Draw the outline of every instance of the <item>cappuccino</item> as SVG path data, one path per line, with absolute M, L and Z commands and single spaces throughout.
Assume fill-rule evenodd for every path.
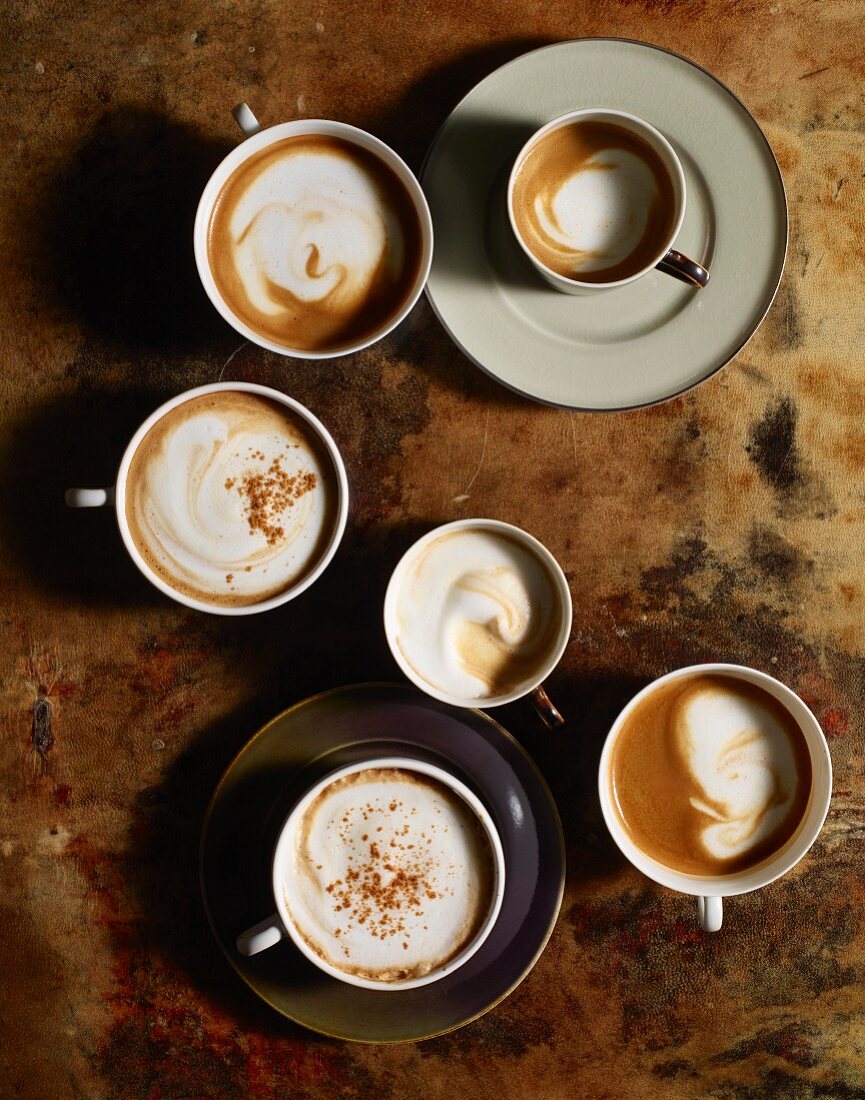
M 392 643 L 415 675 L 438 691 L 463 699 L 480 701 L 534 688 L 557 645 L 561 627 L 561 602 L 548 568 L 528 545 L 504 533 L 479 527 L 454 529 L 420 545 L 398 573 Z
M 441 969 L 467 949 L 483 929 L 490 914 L 495 892 L 495 862 L 490 844 L 479 818 L 463 799 L 435 778 L 402 768 L 373 766 L 336 779 L 322 789 L 300 815 L 283 865 L 275 867 L 275 878 L 282 881 L 283 901 L 294 929 L 313 954 L 344 974 L 386 984 L 412 980 Z
M 255 393 L 223 390 L 191 399 L 170 409 L 146 433 L 133 454 L 125 484 L 125 516 L 132 541 L 149 568 L 176 592 L 214 605 L 231 606 L 259 603 L 295 585 L 318 564 L 327 550 L 334 529 L 338 492 L 333 462 L 312 428 L 286 406 Z
M 803 731 L 782 703 L 760 687 L 724 675 L 694 675 L 666 683 L 646 695 L 627 716 L 613 743 L 610 767 L 611 799 L 617 815 L 632 843 L 646 855 L 676 872 L 709 878 L 745 872 L 776 855 L 794 839 L 808 809 L 812 786 L 811 759 Z
M 666 248 L 675 227 L 677 212 L 676 194 L 670 173 L 658 152 L 644 138 L 623 126 L 597 119 L 566 123 L 542 135 L 525 153 L 514 177 L 511 202 L 514 224 L 525 245 L 535 259 L 557 275 L 581 282 L 598 283 L 613 282 L 630 278 L 658 260 Z
M 207 257 L 218 291 L 233 314 L 258 335 L 283 347 L 308 352 L 333 352 L 373 336 L 399 312 L 414 289 L 422 257 L 422 228 L 412 197 L 392 169 L 373 153 L 343 138 L 313 134 L 290 137 L 275 142 L 243 162 L 224 183 L 212 210 L 207 235 Z

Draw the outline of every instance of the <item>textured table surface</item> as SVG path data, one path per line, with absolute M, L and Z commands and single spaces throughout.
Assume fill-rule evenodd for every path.
M 865 1097 L 862 712 L 865 701 L 865 403 L 861 290 L 865 145 L 861 3 L 710 0 L 467 3 L 250 2 L 66 3 L 4 3 L 0 258 L 2 264 L 0 506 L 3 719 L 0 769 L 0 1095 L 31 1097 L 574 1097 Z M 391 339 L 351 360 L 295 365 L 246 345 L 225 369 L 225 377 L 268 382 L 305 402 L 328 423 L 345 455 L 354 495 L 349 533 L 327 577 L 294 604 L 268 615 L 228 621 L 175 608 L 136 574 L 108 513 L 66 513 L 61 496 L 67 484 L 108 484 L 133 427 L 167 395 L 216 379 L 240 341 L 203 298 L 191 263 L 190 218 L 204 179 L 237 138 L 229 107 L 246 98 L 266 124 L 298 116 L 338 117 L 382 135 L 417 168 L 435 130 L 462 93 L 499 64 L 536 45 L 589 34 L 641 38 L 685 53 L 728 83 L 763 124 L 785 173 L 792 223 L 783 287 L 761 331 L 732 365 L 686 397 L 635 414 L 594 417 L 538 407 L 499 388 L 460 356 L 423 302 Z M 320 1039 L 279 1019 L 242 986 L 215 947 L 197 898 L 196 851 L 203 810 L 223 766 L 262 721 L 315 689 L 396 675 L 381 634 L 379 608 L 389 569 L 419 531 L 466 514 L 493 515 L 531 529 L 564 563 L 575 599 L 574 639 L 551 687 L 572 722 L 565 733 L 542 735 L 528 709 L 512 707 L 503 718 L 548 774 L 562 811 L 570 866 L 557 930 L 535 971 L 509 999 L 466 1029 L 415 1046 L 361 1047 Z M 690 900 L 654 887 L 626 864 L 605 834 L 594 789 L 600 743 L 614 713 L 643 682 L 677 665 L 714 658 L 752 664 L 788 681 L 814 708 L 829 738 L 836 772 L 833 808 L 819 843 L 793 873 L 760 893 L 732 901 L 720 935 L 700 934 Z

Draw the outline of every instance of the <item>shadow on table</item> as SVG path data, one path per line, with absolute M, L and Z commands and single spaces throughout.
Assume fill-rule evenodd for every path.
M 126 351 L 199 352 L 215 341 L 224 341 L 229 330 L 209 301 L 198 279 L 192 247 L 192 231 L 197 204 L 208 177 L 232 146 L 203 138 L 200 134 L 156 111 L 126 105 L 102 115 L 40 197 L 39 223 L 42 235 L 36 246 L 36 270 L 46 292 L 85 331 L 108 340 Z

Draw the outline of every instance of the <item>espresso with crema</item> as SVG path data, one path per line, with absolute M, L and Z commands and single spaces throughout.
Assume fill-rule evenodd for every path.
M 634 276 L 658 259 L 668 244 L 674 228 L 677 205 L 671 176 L 660 155 L 645 139 L 625 128 L 608 122 L 586 120 L 563 125 L 540 137 L 526 152 L 515 178 L 512 196 L 512 211 L 518 232 L 533 256 L 551 271 L 566 278 L 589 283 L 613 282 Z
M 557 644 L 561 628 L 561 601 L 546 563 L 526 544 L 499 532 L 479 527 L 446 532 L 417 548 L 398 574 L 393 643 L 416 675 L 436 690 L 461 699 L 481 701 L 535 687 Z
M 294 928 L 313 953 L 342 973 L 386 984 L 408 981 L 442 969 L 471 945 L 486 924 L 494 900 L 495 874 L 492 848 L 479 819 L 465 801 L 444 784 L 424 774 L 399 768 L 371 767 L 333 781 L 318 794 L 298 820 L 288 858 L 278 870 L 282 880 L 283 898 Z
M 612 802 L 617 816 L 633 844 L 645 854 L 674 871 L 706 877 L 741 873 L 762 864 L 784 849 L 796 835 L 808 809 L 812 786 L 811 758 L 803 732 L 783 704 L 761 688 L 724 675 L 695 675 L 661 685 L 636 705 L 617 734 L 611 757 L 610 776 Z
M 290 350 L 331 352 L 373 336 L 399 312 L 414 288 L 422 255 L 421 226 L 412 197 L 395 173 L 378 156 L 345 139 L 320 135 L 302 135 L 279 140 L 243 162 L 225 182 L 212 209 L 207 238 L 208 262 L 219 292 L 231 312 L 258 335 Z
M 176 592 L 208 603 L 227 606 L 255 604 L 293 587 L 320 562 L 333 536 L 338 503 L 338 481 L 330 455 L 309 424 L 284 405 L 260 395 L 241 391 L 221 391 L 196 397 L 169 410 L 147 432 L 135 450 L 125 481 L 125 515 L 132 541 L 151 570 Z

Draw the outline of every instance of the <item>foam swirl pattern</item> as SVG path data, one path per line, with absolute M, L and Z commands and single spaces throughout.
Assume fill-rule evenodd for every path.
M 208 247 L 212 270 L 224 299 L 241 318 L 270 339 L 305 350 L 324 350 L 378 325 L 399 307 L 412 285 L 417 258 L 417 219 L 405 190 L 380 160 L 343 140 L 314 136 L 284 139 L 240 166 L 224 187 L 211 218 Z
M 439 691 L 463 699 L 482 699 L 508 694 L 537 679 L 536 673 L 548 657 L 556 639 L 556 599 L 552 581 L 543 563 L 523 545 L 508 537 L 487 531 L 467 529 L 446 533 L 421 547 L 401 578 L 396 604 L 396 644 L 405 660 L 417 675 Z
M 764 843 L 782 825 L 793 807 L 798 785 L 797 763 L 788 731 L 768 709 L 755 699 L 706 687 L 683 698 L 676 722 L 676 740 L 691 782 L 690 805 L 700 814 L 699 841 L 707 857 L 724 862 L 746 855 Z
M 471 943 L 484 923 L 492 902 L 493 864 L 489 845 L 474 812 L 457 796 L 437 781 L 395 768 L 370 768 L 334 781 L 317 796 L 300 820 L 286 867 L 282 868 L 284 899 L 294 927 L 313 952 L 339 970 L 374 981 L 391 982 L 421 977 L 443 966 Z
M 309 431 L 287 408 L 260 396 L 236 391 L 200 396 L 170 411 L 153 426 L 135 452 L 127 480 L 126 516 L 133 540 L 148 564 L 169 586 L 194 598 L 221 605 L 256 603 L 291 586 L 320 559 L 330 528 L 334 494 L 331 461 Z

